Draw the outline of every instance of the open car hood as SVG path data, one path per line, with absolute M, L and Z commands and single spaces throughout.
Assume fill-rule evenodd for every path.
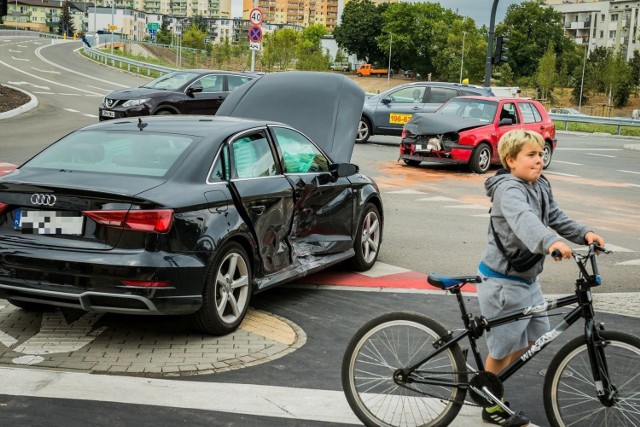
M 336 162 L 350 162 L 353 150 L 359 121 L 361 116 L 365 93 L 358 85 L 345 76 L 339 74 L 319 72 L 303 72 L 294 71 L 269 74 L 244 84 L 231 92 L 216 113 L 217 116 L 230 116 L 275 121 L 289 125 L 306 134 Z
M 425 135 L 442 134 L 452 132 L 458 132 L 477 127 L 489 125 L 488 121 L 475 118 L 462 119 L 456 115 L 448 115 L 440 114 L 436 113 L 420 113 L 414 114 L 412 118 L 404 125 L 407 131 L 415 135 Z

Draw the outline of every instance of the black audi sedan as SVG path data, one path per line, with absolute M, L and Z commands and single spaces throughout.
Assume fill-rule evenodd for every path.
M 365 93 L 345 76 L 331 73 L 290 72 L 268 75 L 248 83 L 231 94 L 219 111 L 223 115 L 130 118 L 106 121 L 76 130 L 49 146 L 9 174 L 0 177 L 0 297 L 25 310 L 41 310 L 55 306 L 98 312 L 141 314 L 189 315 L 198 330 L 217 335 L 233 332 L 245 316 L 252 294 L 343 262 L 358 270 L 367 270 L 375 264 L 382 240 L 383 208 L 376 182 L 359 173 L 357 165 L 349 163 Z
M 243 84 L 258 77 L 257 74 L 207 70 L 182 70 L 166 74 L 139 87 L 123 89 L 114 91 L 105 96 L 99 108 L 99 120 L 154 115 L 187 114 L 214 114 L 231 91 Z

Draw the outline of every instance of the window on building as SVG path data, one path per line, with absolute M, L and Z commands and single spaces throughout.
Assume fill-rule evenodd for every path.
M 617 22 L 618 20 L 618 14 L 612 14 L 610 18 L 611 18 L 611 22 Z
M 601 14 L 601 21 L 604 22 L 605 20 L 605 14 Z
M 613 30 L 609 31 L 609 38 L 612 39 L 616 38 L 616 30 Z
M 601 30 L 600 33 L 600 38 L 604 38 L 604 31 Z

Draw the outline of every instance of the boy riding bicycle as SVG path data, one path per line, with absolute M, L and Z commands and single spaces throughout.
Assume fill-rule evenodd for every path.
M 557 250 L 563 255 L 558 260 L 571 258 L 571 248 L 560 240 L 557 234 L 576 244 L 587 244 L 596 243 L 604 247 L 603 238 L 571 219 L 559 208 L 554 200 L 550 184 L 542 174 L 545 142 L 538 133 L 520 129 L 506 132 L 498 143 L 498 151 L 503 168 L 485 182 L 485 188 L 492 201 L 488 239 L 488 243 L 478 268 L 478 274 L 484 281 L 476 287 L 482 316 L 488 318 L 501 315 L 519 308 L 545 303 L 537 277 L 543 271 L 544 255 Z M 497 374 L 522 354 L 538 338 L 549 330 L 549 322 L 545 314 L 532 316 L 528 321 L 517 322 L 491 329 L 487 334 L 487 343 L 489 351 L 484 370 Z M 499 405 L 483 408 L 482 417 L 484 422 L 501 425 L 526 426 L 530 422 L 520 411 L 512 416 Z

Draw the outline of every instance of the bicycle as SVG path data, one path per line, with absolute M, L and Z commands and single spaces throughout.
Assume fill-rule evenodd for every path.
M 585 333 L 563 345 L 550 362 L 544 381 L 544 406 L 549 423 L 554 426 L 640 426 L 640 338 L 626 333 L 605 330 L 603 325 L 595 322 L 591 288 L 602 284 L 595 257 L 597 252 L 610 253 L 597 245 L 589 245 L 586 255 L 571 253 L 580 271 L 575 286 L 575 294 L 555 299 L 548 299 L 541 305 L 528 307 L 497 317 L 488 319 L 468 313 L 461 292 L 465 284 L 482 282 L 476 275 L 448 277 L 432 274 L 427 278 L 429 283 L 456 296 L 464 325 L 463 329 L 449 331 L 436 321 L 422 314 L 413 312 L 395 312 L 382 315 L 364 324 L 350 340 L 343 358 L 341 377 L 344 392 L 353 411 L 364 424 L 370 426 L 445 426 L 452 422 L 464 404 L 467 391 L 477 406 L 501 405 L 510 415 L 515 413 L 502 403 L 503 383 L 580 318 L 585 320 Z M 541 337 L 498 376 L 486 371 L 476 341 L 490 328 L 511 323 L 538 313 L 542 313 L 574 304 L 578 304 L 555 327 Z M 469 341 L 469 348 L 462 350 L 459 343 L 466 337 Z M 467 360 L 469 349 L 475 362 L 475 369 Z

